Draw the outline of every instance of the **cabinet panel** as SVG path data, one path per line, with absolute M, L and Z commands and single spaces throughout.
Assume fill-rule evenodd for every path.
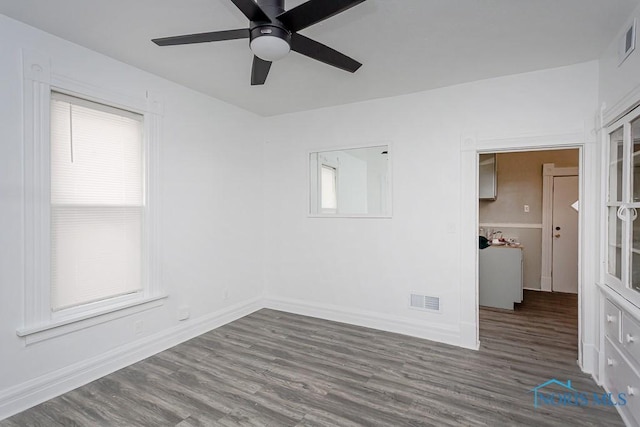
M 613 401 L 619 404 L 624 403 L 618 397 L 622 392 L 626 403 L 618 408 L 633 425 L 636 425 L 640 419 L 640 403 L 639 399 L 640 389 L 640 378 L 622 354 L 610 340 L 605 339 L 605 384 L 608 390 L 612 395 Z
M 614 341 L 619 342 L 621 341 L 620 335 L 621 333 L 621 311 L 618 307 L 608 300 L 605 300 L 605 335 Z
M 522 301 L 522 268 L 523 264 L 522 259 L 522 248 L 513 248 L 491 246 L 480 251 L 479 256 L 479 305 L 484 306 L 514 310 L 514 303 Z
M 623 314 L 622 323 L 622 342 L 625 349 L 636 364 L 640 365 L 640 325 L 627 314 Z

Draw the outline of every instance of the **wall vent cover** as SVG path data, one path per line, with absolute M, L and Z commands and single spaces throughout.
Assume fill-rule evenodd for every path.
M 630 25 L 623 34 L 620 38 L 618 42 L 618 62 L 620 66 L 633 51 L 634 51 L 636 43 L 636 26 L 637 22 L 635 18 Z
M 421 295 L 417 294 L 410 294 L 410 306 L 413 308 L 432 311 L 440 311 L 440 298 L 438 297 Z

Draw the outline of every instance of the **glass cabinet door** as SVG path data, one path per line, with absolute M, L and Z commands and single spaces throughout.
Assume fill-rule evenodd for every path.
M 618 280 L 622 280 L 622 220 L 618 215 L 618 211 L 622 205 L 623 199 L 623 157 L 624 152 L 623 133 L 623 129 L 621 126 L 609 135 L 609 166 L 608 199 L 608 219 L 607 272 Z
M 607 163 L 606 223 L 606 251 L 606 263 L 605 278 L 607 283 L 631 299 L 640 302 L 640 220 L 637 215 L 640 210 L 640 108 L 637 108 L 619 120 L 608 129 Z
M 630 190 L 631 198 L 630 219 L 632 221 L 631 234 L 631 250 L 630 281 L 631 288 L 636 291 L 640 291 L 640 220 L 637 219 L 640 207 L 636 208 L 640 202 L 640 117 L 630 123 L 630 141 L 632 145 L 632 153 L 631 188 Z

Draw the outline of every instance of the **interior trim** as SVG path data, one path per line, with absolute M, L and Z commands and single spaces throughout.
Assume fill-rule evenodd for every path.
M 498 227 L 503 228 L 515 228 L 538 229 L 542 229 L 543 225 L 540 223 L 479 223 L 479 227 L 490 227 L 494 228 Z
M 262 298 L 254 298 L 188 321 L 183 322 L 173 327 L 139 339 L 93 357 L 34 378 L 30 380 L 0 392 L 0 420 L 7 418 L 31 407 L 60 395 L 167 349 L 257 311 L 263 307 Z

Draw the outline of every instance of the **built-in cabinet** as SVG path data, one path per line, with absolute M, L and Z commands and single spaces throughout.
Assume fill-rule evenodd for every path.
M 627 425 L 640 425 L 640 321 L 635 315 L 638 309 L 623 299 L 612 294 L 605 290 L 602 309 L 604 325 L 603 329 L 604 335 L 604 386 L 611 395 L 612 399 Z
M 637 108 L 608 127 L 607 156 L 607 184 L 605 217 L 607 222 L 605 236 L 606 254 L 605 283 L 640 307 L 640 221 L 637 214 L 640 209 L 640 108 Z
M 636 108 L 609 126 L 607 130 L 605 165 L 605 177 L 606 189 L 603 215 L 604 221 L 604 283 L 602 287 L 601 310 L 602 333 L 601 346 L 602 356 L 601 363 L 603 384 L 610 393 L 627 425 L 640 425 L 640 220 L 638 214 L 640 207 L 640 108 Z

